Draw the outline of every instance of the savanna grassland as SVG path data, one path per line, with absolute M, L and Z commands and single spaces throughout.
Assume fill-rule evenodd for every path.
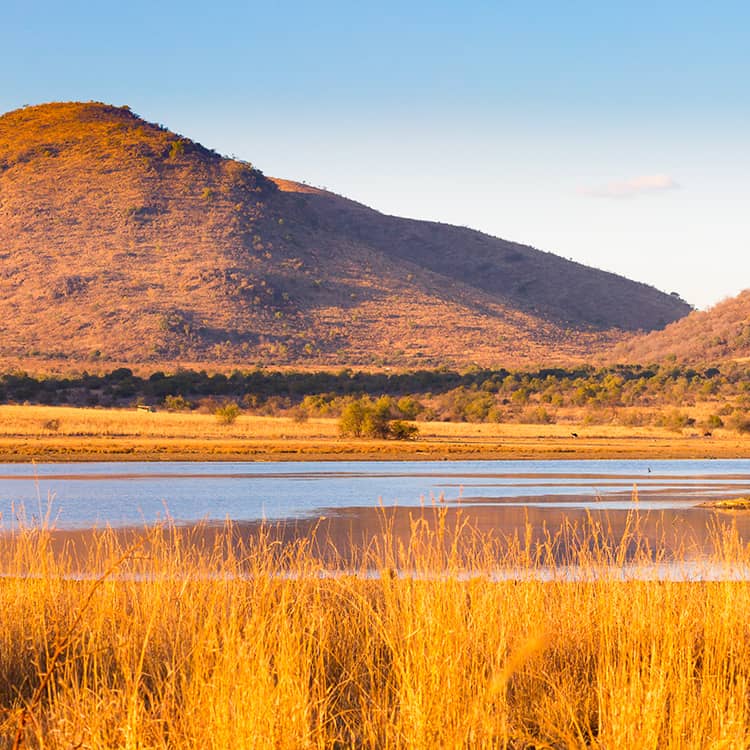
M 673 365 L 589 368 L 524 371 L 495 370 L 387 372 L 312 372 L 261 370 L 210 374 L 187 370 L 137 374 L 125 367 L 103 374 L 33 376 L 18 372 L 0 375 L 0 453 L 5 460 L 166 459 L 464 458 L 743 457 L 750 447 L 750 394 L 746 368 L 740 365 L 698 368 Z
M 750 456 L 750 437 L 733 429 L 716 429 L 710 437 L 657 426 L 586 425 L 582 415 L 572 415 L 569 424 L 524 424 L 419 422 L 411 423 L 420 431 L 413 439 L 405 440 L 341 435 L 340 419 L 320 417 L 299 421 L 291 417 L 239 415 L 232 424 L 224 424 L 212 414 L 155 412 L 115 409 L 0 405 L 0 457 L 3 461 L 168 460 L 333 460 L 349 458 L 373 459 L 580 458 L 697 458 Z
M 428 518 L 414 518 L 408 538 L 394 538 L 384 518 L 383 531 L 353 560 L 339 566 L 304 538 L 281 545 L 270 528 L 243 536 L 230 526 L 207 537 L 200 529 L 157 528 L 138 539 L 99 531 L 75 548 L 54 544 L 54 531 L 28 528 L 0 537 L 3 576 L 0 580 L 0 698 L 2 747 L 55 748 L 505 748 L 745 748 L 750 740 L 750 631 L 747 625 L 750 587 L 731 578 L 750 564 L 750 553 L 729 525 L 714 524 L 714 549 L 708 569 L 725 580 L 690 582 L 653 578 L 655 555 L 640 545 L 637 515 L 621 539 L 612 540 L 602 527 L 575 529 L 536 545 L 479 534 L 460 524 L 455 534 L 447 533 L 442 510 Z
M 533 248 L 461 227 L 390 217 L 322 189 L 265 176 L 251 164 L 228 158 L 122 108 L 91 102 L 47 104 L 0 115 L 0 461 L 749 457 L 750 453 L 747 293 L 705 315 L 676 296 Z M 712 544 L 701 564 L 711 580 L 695 580 L 694 548 L 653 546 L 637 514 L 629 518 L 622 538 L 593 520 L 552 537 L 543 528 L 511 539 L 473 529 L 457 509 L 416 509 L 405 529 L 383 515 L 380 532 L 342 553 L 323 527 L 158 527 L 72 534 L 19 522 L 0 536 L 0 748 L 176 748 L 640 748 L 746 748 L 750 746 L 750 591 L 746 581 L 750 552 L 732 520 L 745 510 L 705 510 Z M 590 366 L 591 359 L 645 364 Z M 332 361 L 360 368 L 332 371 Z

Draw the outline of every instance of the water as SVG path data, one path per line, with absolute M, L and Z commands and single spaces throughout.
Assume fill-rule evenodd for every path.
M 526 522 L 544 523 L 589 513 L 609 513 L 616 518 L 636 508 L 672 519 L 693 518 L 693 525 L 705 524 L 706 510 L 695 506 L 708 499 L 750 494 L 750 460 L 694 460 L 648 461 L 642 460 L 526 461 L 318 462 L 220 463 L 212 462 L 43 464 L 0 464 L 0 510 L 3 528 L 12 528 L 22 516 L 28 524 L 48 515 L 59 529 L 141 525 L 169 517 L 180 523 L 230 519 L 240 522 L 290 519 L 305 521 L 323 516 L 356 519 L 379 507 L 409 509 L 432 504 L 462 509 L 479 519 L 483 527 L 512 528 Z

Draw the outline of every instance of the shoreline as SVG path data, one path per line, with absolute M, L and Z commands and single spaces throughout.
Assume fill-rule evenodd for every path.
M 385 461 L 486 460 L 655 459 L 711 459 L 750 458 L 750 440 L 739 437 L 697 438 L 682 436 L 599 436 L 576 438 L 541 434 L 534 436 L 508 434 L 497 440 L 470 438 L 423 438 L 413 441 L 329 439 L 240 439 L 93 437 L 0 437 L 0 463 L 44 462 L 49 463 L 103 462 L 221 461 L 244 462 L 288 461 L 332 461 L 364 460 Z
M 421 507 L 348 507 L 317 517 L 288 518 L 274 521 L 209 519 L 187 522 L 165 521 L 140 525 L 10 529 L 0 530 L 0 570 L 9 568 L 13 559 L 6 551 L 19 539 L 45 536 L 47 548 L 58 561 L 67 560 L 75 574 L 85 577 L 101 572 L 91 563 L 98 558 L 104 541 L 113 554 L 142 543 L 145 554 L 168 545 L 217 559 L 235 556 L 238 574 L 251 558 L 254 546 L 260 543 L 276 547 L 282 556 L 302 545 L 310 559 L 328 571 L 370 575 L 380 570 L 366 565 L 367 557 L 387 539 L 406 548 L 416 539 L 426 546 L 448 543 L 457 564 L 470 558 L 476 539 L 492 539 L 498 550 L 514 550 L 529 554 L 547 549 L 548 555 L 537 571 L 573 564 L 582 538 L 595 537 L 611 549 L 623 546 L 623 559 L 605 561 L 610 572 L 623 571 L 621 567 L 638 561 L 652 571 L 683 562 L 689 575 L 695 572 L 691 566 L 708 562 L 721 552 L 720 531 L 711 529 L 708 521 L 718 509 L 697 503 L 686 510 L 645 511 L 634 528 L 630 511 L 546 509 L 492 508 L 432 505 Z M 750 524 L 745 516 L 731 527 L 739 540 L 750 540 Z M 632 545 L 632 535 L 637 528 L 639 542 Z

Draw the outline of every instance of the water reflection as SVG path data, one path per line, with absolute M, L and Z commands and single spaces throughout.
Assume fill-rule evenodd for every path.
M 35 523 L 48 514 L 58 529 L 110 526 L 121 527 L 150 524 L 168 516 L 181 524 L 228 519 L 247 524 L 283 520 L 290 529 L 315 526 L 321 517 L 331 536 L 341 540 L 344 535 L 371 536 L 383 519 L 379 508 L 392 509 L 393 524 L 407 524 L 417 511 L 429 514 L 431 506 L 447 509 L 448 516 L 468 519 L 478 530 L 514 535 L 530 526 L 536 533 L 554 534 L 565 526 L 592 519 L 616 533 L 625 528 L 629 512 L 639 510 L 649 539 L 655 544 L 659 541 L 657 530 L 671 538 L 678 531 L 700 549 L 711 523 L 722 515 L 695 505 L 706 499 L 750 494 L 750 460 L 624 461 L 602 461 L 341 462 L 259 463 L 90 463 L 84 464 L 0 465 L 0 511 L 5 528 L 11 528 L 22 520 Z M 748 538 L 747 515 L 735 513 L 732 517 L 744 539 Z

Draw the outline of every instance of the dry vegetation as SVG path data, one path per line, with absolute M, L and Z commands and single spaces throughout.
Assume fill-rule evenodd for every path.
M 83 362 L 217 363 L 415 365 L 460 364 L 497 362 L 564 361 L 602 350 L 622 337 L 622 331 L 659 328 L 689 312 L 687 304 L 652 288 L 527 247 L 462 228 L 389 217 L 335 195 L 292 182 L 268 179 L 249 164 L 227 159 L 160 126 L 143 121 L 127 109 L 92 103 L 56 103 L 19 110 L 0 116 L 0 357 L 5 361 L 44 362 L 68 371 Z
M 681 362 L 717 362 L 729 360 L 747 361 L 750 356 L 750 290 L 746 290 L 737 296 L 723 301 L 706 311 L 695 311 L 688 316 L 668 326 L 663 330 L 636 337 L 616 346 L 609 358 L 618 361 L 657 361 L 669 358 Z
M 711 570 L 726 580 L 690 583 L 650 578 L 654 556 L 638 550 L 638 518 L 621 540 L 610 540 L 601 528 L 568 529 L 568 554 L 561 558 L 558 539 L 527 550 L 521 542 L 502 542 L 462 526 L 456 536 L 445 534 L 440 511 L 428 521 L 414 520 L 409 537 L 400 543 L 385 530 L 344 569 L 329 559 L 325 566 L 306 538 L 280 547 L 270 529 L 241 539 L 230 529 L 211 535 L 171 528 L 154 531 L 133 547 L 111 532 L 95 532 L 86 549 L 56 548 L 47 529 L 29 529 L 0 537 L 1 577 L 0 702 L 5 747 L 86 748 L 460 748 L 746 748 L 750 739 L 750 636 L 746 616 L 750 603 L 748 583 L 730 579 L 750 564 L 750 553 L 729 527 L 716 528 Z
M 750 497 L 739 497 L 714 501 L 710 501 L 704 504 L 705 506 L 719 510 L 738 511 L 746 511 L 750 510 Z
M 0 459 L 6 461 L 51 460 L 55 461 L 86 460 L 298 460 L 360 458 L 386 459 L 491 458 L 625 458 L 750 457 L 750 436 L 728 429 L 715 429 L 709 438 L 692 429 L 676 430 L 667 427 L 612 424 L 587 424 L 583 410 L 569 412 L 570 421 L 553 424 L 523 424 L 418 422 L 419 434 L 416 440 L 402 441 L 341 437 L 338 418 L 311 418 L 301 422 L 291 417 L 267 417 L 242 414 L 231 424 L 223 424 L 213 415 L 194 412 L 171 413 L 116 409 L 1 405 L 0 410 Z

